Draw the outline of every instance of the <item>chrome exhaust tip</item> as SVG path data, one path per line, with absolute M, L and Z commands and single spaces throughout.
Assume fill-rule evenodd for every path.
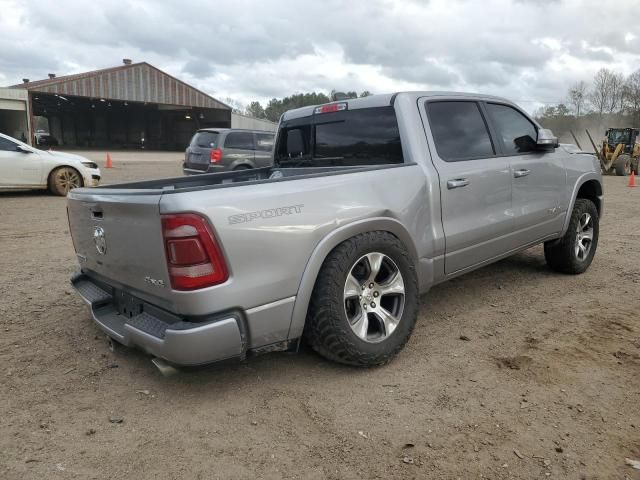
M 172 376 L 180 372 L 179 370 L 162 359 L 157 357 L 152 359 L 152 362 L 157 368 L 163 376 L 168 377 Z

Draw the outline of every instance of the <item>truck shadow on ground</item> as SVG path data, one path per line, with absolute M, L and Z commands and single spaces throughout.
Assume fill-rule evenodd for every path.
M 340 376 L 352 378 L 368 377 L 378 369 L 357 368 L 338 364 L 324 359 L 318 355 L 302 341 L 298 353 L 273 353 L 257 356 L 250 356 L 242 362 L 236 360 L 198 367 L 180 368 L 177 374 L 163 379 L 157 371 L 159 384 L 172 385 L 179 385 L 190 390 L 196 386 L 203 387 L 214 383 L 216 389 L 239 388 L 246 382 L 278 380 L 285 376 L 307 376 L 319 379 Z M 487 303 L 486 294 L 490 292 L 499 298 L 515 295 L 523 287 L 546 282 L 550 276 L 562 276 L 549 270 L 546 265 L 541 247 L 536 247 L 437 286 L 421 297 L 421 306 L 418 316 L 418 326 L 427 319 L 432 329 L 437 330 L 440 323 L 445 321 L 441 313 L 447 312 L 449 304 L 454 296 L 458 305 L 467 302 L 478 302 L 478 295 Z M 150 361 L 151 357 L 142 352 L 131 349 L 122 349 L 124 357 L 122 363 L 132 362 L 138 368 L 155 370 Z
M 38 190 L 0 190 L 0 199 L 5 198 L 9 199 L 10 198 L 41 197 L 61 198 L 51 194 L 46 190 L 36 189 Z

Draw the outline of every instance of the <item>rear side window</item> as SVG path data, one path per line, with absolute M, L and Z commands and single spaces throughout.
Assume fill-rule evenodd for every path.
M 224 146 L 227 148 L 243 149 L 250 150 L 255 150 L 254 144 L 253 133 L 251 132 L 229 132 L 226 137 Z
M 274 134 L 268 134 L 256 133 L 256 150 L 262 151 L 266 151 L 271 152 L 274 142 Z
M 281 127 L 275 153 L 280 165 L 342 166 L 381 165 L 403 163 L 403 157 L 399 131 L 394 107 L 386 106 L 318 114 L 294 121 Z
M 426 106 L 430 126 L 435 142 L 438 154 L 444 161 L 454 161 L 494 156 L 495 153 L 487 127 L 476 102 L 460 101 L 443 101 L 441 102 L 427 102 Z
M 536 149 L 537 131 L 536 127 L 521 113 L 515 109 L 509 106 L 489 103 L 486 107 L 489 115 L 497 132 L 498 138 L 503 144 L 503 150 L 506 155 L 530 152 Z
M 205 148 L 216 148 L 219 134 L 218 132 L 198 131 L 194 136 L 191 142 L 191 146 L 195 146 Z
M 0 137 L 0 151 L 16 151 L 17 147 L 17 144 L 13 142 L 2 137 Z

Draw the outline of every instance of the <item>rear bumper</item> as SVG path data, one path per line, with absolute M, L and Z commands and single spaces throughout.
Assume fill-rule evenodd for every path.
M 246 350 L 246 342 L 242 333 L 240 318 L 232 313 L 220 315 L 197 322 L 186 321 L 179 317 L 99 283 L 84 274 L 77 274 L 71 280 L 72 285 L 89 306 L 95 323 L 109 336 L 125 346 L 136 346 L 149 353 L 177 365 L 201 365 L 236 357 L 242 358 Z
M 226 171 L 227 169 L 224 165 L 209 165 L 206 170 L 204 170 L 189 168 L 183 165 L 183 173 L 186 175 L 194 175 L 210 173 L 214 173 Z

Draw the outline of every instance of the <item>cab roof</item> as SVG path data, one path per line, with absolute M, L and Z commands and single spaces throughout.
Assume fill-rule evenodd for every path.
M 406 91 L 386 94 L 378 94 L 360 98 L 339 100 L 329 103 L 347 103 L 349 110 L 364 108 L 380 107 L 392 105 L 398 96 L 405 96 L 412 100 L 425 97 L 445 97 L 448 99 L 463 99 L 485 101 L 496 101 L 513 105 L 514 103 L 505 98 L 489 95 L 474 93 L 439 91 Z M 287 111 L 283 115 L 281 119 L 284 121 L 312 115 L 315 108 L 319 105 L 313 105 Z

